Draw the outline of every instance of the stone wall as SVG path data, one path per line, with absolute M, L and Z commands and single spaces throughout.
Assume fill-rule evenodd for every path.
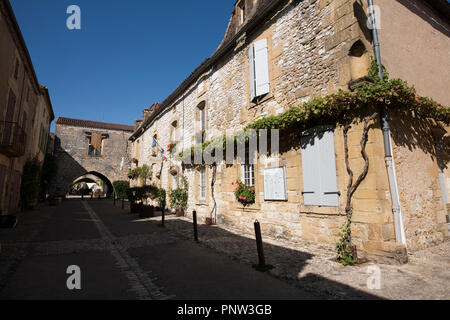
M 129 151 L 129 138 L 132 132 L 72 126 L 57 124 L 55 134 L 56 138 L 55 147 L 55 155 L 57 159 L 58 167 L 58 172 L 56 177 L 51 186 L 51 194 L 64 197 L 67 193 L 72 182 L 76 179 L 88 173 L 96 173 L 105 176 L 111 183 L 118 180 L 128 180 L 128 173 L 130 160 Z M 98 157 L 88 156 L 88 143 L 86 135 L 87 132 L 97 132 L 108 136 L 103 140 L 102 155 Z

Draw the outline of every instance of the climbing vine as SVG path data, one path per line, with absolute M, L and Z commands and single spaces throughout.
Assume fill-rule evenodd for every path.
M 300 106 L 292 106 L 285 112 L 275 116 L 265 117 L 255 121 L 246 127 L 245 130 L 277 129 L 282 130 L 293 128 L 301 130 L 320 124 L 340 123 L 345 124 L 351 122 L 356 118 L 360 118 L 369 111 L 371 107 L 376 107 L 383 104 L 389 109 L 400 109 L 409 110 L 423 118 L 430 118 L 450 125 L 450 107 L 441 105 L 429 98 L 418 96 L 414 87 L 409 87 L 406 81 L 399 79 L 388 80 L 388 73 L 384 70 L 385 80 L 381 80 L 377 74 L 378 66 L 374 60 L 369 70 L 369 81 L 363 84 L 352 92 L 342 90 L 324 97 L 316 97 Z M 193 157 L 195 150 L 205 151 L 212 143 L 225 152 L 228 139 L 238 140 L 239 134 L 232 136 L 223 136 L 194 146 L 179 153 L 180 158 Z

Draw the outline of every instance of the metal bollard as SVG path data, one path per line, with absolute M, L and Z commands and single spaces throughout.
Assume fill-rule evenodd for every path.
M 194 235 L 194 239 L 197 243 L 198 241 L 198 236 L 197 219 L 197 214 L 195 210 L 193 212 L 193 219 Z
M 93 200 L 93 193 L 91 193 L 91 200 Z
M 258 255 L 259 263 L 259 267 L 264 268 L 266 266 L 264 254 L 263 245 L 261 233 L 260 223 L 256 220 L 254 224 L 255 233 L 257 246 Z
M 161 211 L 162 209 L 162 215 L 161 226 L 164 227 L 165 223 L 165 202 L 162 202 L 162 206 Z
M 124 198 L 122 198 L 122 209 L 124 209 Z
M 113 193 L 113 203 L 114 207 L 116 204 L 116 195 L 117 194 Z
M 81 198 L 83 201 L 84 199 L 84 193 L 82 191 Z

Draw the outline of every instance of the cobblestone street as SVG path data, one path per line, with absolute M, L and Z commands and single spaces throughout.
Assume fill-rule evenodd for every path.
M 450 299 L 450 249 L 448 241 L 434 248 L 410 254 L 410 263 L 402 266 L 379 265 L 381 272 L 381 290 L 368 290 L 367 285 L 369 263 L 353 267 L 343 267 L 333 261 L 334 253 L 331 247 L 304 242 L 296 243 L 264 238 L 264 247 L 267 263 L 275 267 L 266 274 L 255 271 L 251 266 L 257 262 L 256 246 L 253 235 L 243 236 L 222 227 L 199 225 L 199 245 L 193 241 L 191 220 L 170 215 L 166 219 L 165 228 L 160 227 L 160 217 L 141 219 L 106 200 L 81 201 L 69 200 L 56 207 L 44 207 L 22 214 L 16 228 L 12 230 L 1 230 L 0 299 L 317 299 Z M 69 291 L 66 286 L 67 275 L 66 270 L 69 265 L 79 265 L 82 272 L 82 291 Z
M 299 299 L 326 298 L 319 295 L 296 288 L 280 280 L 256 271 L 246 264 L 241 263 L 210 249 L 178 236 L 178 233 L 165 230 L 150 221 L 139 221 L 135 215 L 129 215 L 126 211 L 112 205 L 112 201 L 106 200 L 81 201 L 77 200 L 68 200 L 56 207 L 43 207 L 20 215 L 17 227 L 11 230 L 0 230 L 0 240 L 2 244 L 0 278 L 0 299 L 134 299 L 155 300 L 178 299 Z M 71 291 L 67 289 L 66 282 L 69 275 L 65 272 L 70 265 L 80 266 L 82 289 Z

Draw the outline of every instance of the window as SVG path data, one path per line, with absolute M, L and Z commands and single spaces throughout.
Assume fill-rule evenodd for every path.
M 206 198 L 206 170 L 207 169 L 203 168 L 201 169 L 200 170 L 200 200 L 205 200 Z
M 254 165 L 250 164 L 244 164 L 246 165 L 242 165 L 242 179 L 245 185 L 248 186 L 255 186 L 255 182 Z
M 240 18 L 240 24 L 243 24 L 245 20 L 246 13 L 245 0 L 244 0 L 239 4 Z
M 256 42 L 250 47 L 249 54 L 250 76 L 250 85 L 251 99 L 252 101 L 256 98 L 266 94 L 270 92 L 269 64 L 268 63 L 268 44 L 267 39 L 263 39 Z
M 171 139 L 173 143 L 176 143 L 177 139 L 177 123 L 176 121 L 172 123 L 172 137 Z
M 202 105 L 200 108 L 200 130 L 202 131 L 206 130 L 206 112 L 205 105 Z
M 302 153 L 303 183 L 303 188 L 304 204 L 308 206 L 327 206 L 334 207 L 339 206 L 339 194 L 337 185 L 336 166 L 334 142 L 334 131 L 326 127 L 319 127 L 306 131 L 301 138 Z
M 91 136 L 88 136 L 88 155 L 91 156 L 100 156 L 102 152 L 102 137 L 101 133 L 92 133 Z
M 199 80 L 198 89 L 198 94 L 204 93 L 203 92 L 205 88 L 204 83 L 204 78 L 202 78 Z
M 173 174 L 172 177 L 172 188 L 173 190 L 177 188 L 178 188 L 178 176 L 177 174 Z
M 14 77 L 17 81 L 18 78 L 19 68 L 19 61 L 17 58 L 16 60 L 14 73 Z

